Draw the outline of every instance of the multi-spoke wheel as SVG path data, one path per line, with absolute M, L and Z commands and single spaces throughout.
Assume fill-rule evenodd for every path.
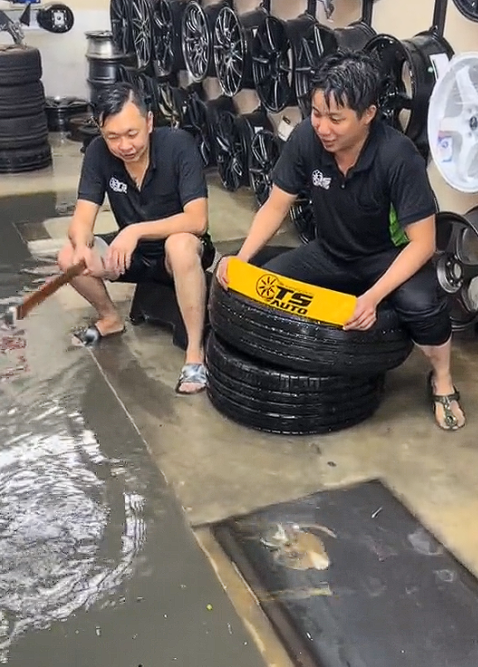
M 204 166 L 209 166 L 213 158 L 211 144 L 209 129 L 206 103 L 203 99 L 203 91 L 196 83 L 187 89 L 176 88 L 177 104 L 180 108 L 181 112 L 181 127 L 192 135 L 196 142 L 203 161 Z
M 253 77 L 257 93 L 264 106 L 271 112 L 279 112 L 294 101 L 292 78 L 293 60 L 290 41 L 287 32 L 287 23 L 273 16 L 266 16 L 262 24 L 258 27 L 252 42 L 251 52 Z
M 236 107 L 232 98 L 224 95 L 222 95 L 214 99 L 208 100 L 206 103 L 207 127 L 210 140 L 210 165 L 217 165 L 218 161 L 217 159 L 219 150 L 219 146 L 217 140 L 217 127 L 220 113 L 226 111 L 234 115 L 237 113 Z
M 465 53 L 455 56 L 452 60 L 449 68 L 439 80 L 433 91 L 430 101 L 430 110 L 428 116 L 428 138 L 435 165 L 446 182 L 460 192 L 473 193 L 478 192 L 478 57 L 474 54 Z
M 332 29 L 319 23 L 314 19 L 296 25 L 300 30 L 294 27 L 292 42 L 295 63 L 294 68 L 294 85 L 297 102 L 303 117 L 309 116 L 311 110 L 310 97 L 312 77 L 320 64 L 322 58 L 340 49 L 353 50 L 361 50 L 376 33 L 369 25 L 361 21 L 342 28 Z
M 440 58 L 450 59 L 453 55 L 453 50 L 446 40 L 432 31 L 425 31 L 411 38 L 401 41 L 390 35 L 378 35 L 367 43 L 365 49 L 369 52 L 374 53 L 380 58 L 383 75 L 383 83 L 380 95 L 379 104 L 382 115 L 389 124 L 405 133 L 420 149 L 424 154 L 428 155 L 428 146 L 426 136 L 427 115 L 430 96 L 437 80 L 436 65 Z
M 253 34 L 260 26 L 267 15 L 263 7 L 239 16 L 229 6 L 225 6 L 219 11 L 214 28 L 214 59 L 216 74 L 219 83 L 224 94 L 233 97 L 243 88 L 254 88 L 254 82 L 252 72 L 251 50 Z
M 185 65 L 194 82 L 202 82 L 206 77 L 215 75 L 213 52 L 213 34 L 215 22 L 220 11 L 225 6 L 222 2 L 204 7 L 196 0 L 192 0 L 187 3 L 183 16 L 181 36 L 183 53 Z
M 163 78 L 184 68 L 184 61 L 181 46 L 181 29 L 182 19 L 187 3 L 180 0 L 154 0 L 153 13 L 153 64 L 155 71 L 157 77 Z
M 134 49 L 137 59 L 137 65 L 138 69 L 143 70 L 150 64 L 152 56 L 152 37 L 153 9 L 150 0 L 131 0 L 130 13 L 131 11 L 131 30 L 133 41 Z
M 120 53 L 129 54 L 134 52 L 134 41 L 131 26 L 131 4 L 129 0 L 110 0 L 110 18 L 112 35 L 112 39 L 115 47 Z
M 434 259 L 439 283 L 441 287 L 449 296 L 450 310 L 453 329 L 459 331 L 467 329 L 478 319 L 478 207 L 474 207 L 463 216 L 454 213 L 444 212 L 437 213 L 437 251 Z
M 249 171 L 250 185 L 254 193 L 258 205 L 262 206 L 268 198 L 272 187 L 272 171 L 279 157 L 281 149 L 280 141 L 274 133 L 268 130 L 259 130 L 253 137 L 250 145 L 249 166 Z
M 316 227 L 314 217 L 312 202 L 309 193 L 304 192 L 302 195 L 297 198 L 290 211 L 290 218 L 298 234 L 300 239 L 303 243 L 307 243 L 316 238 Z
M 215 138 L 216 143 L 217 165 L 220 178 L 223 185 L 228 191 L 235 191 L 247 182 L 247 168 L 246 149 L 243 143 L 241 134 L 235 120 L 235 116 L 230 112 L 224 111 L 219 113 Z
M 181 127 L 182 121 L 182 110 L 178 104 L 177 96 L 175 93 L 175 89 L 167 82 L 162 83 L 157 83 L 158 115 L 158 125 L 167 125 L 171 127 Z
M 266 113 L 261 108 L 251 113 L 237 116 L 228 111 L 220 111 L 218 115 L 215 135 L 217 163 L 219 175 L 224 186 L 227 190 L 234 191 L 240 187 L 249 184 L 249 174 L 250 148 L 252 140 L 256 133 L 265 129 L 270 131 L 274 130 Z

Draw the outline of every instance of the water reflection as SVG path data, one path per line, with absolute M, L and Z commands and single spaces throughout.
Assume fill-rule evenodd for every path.
M 145 523 L 143 517 L 143 497 L 128 489 L 122 464 L 108 460 L 104 457 L 92 432 L 85 428 L 80 414 L 69 414 L 55 401 L 41 404 L 41 410 L 12 408 L 0 415 L 0 437 L 3 444 L 0 453 L 0 590 L 0 662 L 7 662 L 9 646 L 24 632 L 34 629 L 45 629 L 54 621 L 64 620 L 80 607 L 87 609 L 94 603 L 113 604 L 115 599 L 113 594 L 122 581 L 133 574 L 135 558 L 145 539 Z M 110 545 L 108 556 L 102 546 L 119 529 L 121 533 L 117 542 L 118 548 L 112 558 Z M 119 513 L 123 521 L 110 526 L 109 517 Z M 55 424 L 54 433 L 49 430 Z

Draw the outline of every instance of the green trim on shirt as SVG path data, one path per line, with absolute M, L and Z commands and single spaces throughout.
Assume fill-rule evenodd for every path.
M 405 245 L 410 241 L 399 223 L 397 213 L 392 203 L 391 206 L 389 216 L 389 224 L 390 236 L 393 243 L 396 247 L 399 247 Z

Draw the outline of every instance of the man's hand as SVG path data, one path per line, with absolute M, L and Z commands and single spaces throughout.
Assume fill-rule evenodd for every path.
M 86 269 L 84 270 L 82 275 L 90 275 L 95 274 L 98 268 L 96 259 L 95 254 L 91 248 L 85 244 L 82 244 L 75 247 L 73 255 L 73 264 L 77 264 L 83 261 L 86 265 Z
M 138 243 L 138 236 L 133 224 L 120 231 L 115 239 L 110 245 L 105 255 L 104 262 L 106 271 L 115 274 L 122 275 L 130 267 L 132 255 Z
M 217 266 L 216 273 L 216 277 L 219 283 L 224 289 L 228 290 L 228 282 L 227 273 L 228 263 L 230 258 L 226 256 L 227 257 L 222 257 Z
M 378 304 L 377 300 L 370 292 L 366 292 L 358 298 L 353 315 L 344 326 L 344 330 L 359 330 L 364 331 L 370 329 L 376 321 L 376 311 Z

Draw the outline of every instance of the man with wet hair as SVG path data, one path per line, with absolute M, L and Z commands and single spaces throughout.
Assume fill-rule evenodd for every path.
M 361 52 L 350 53 L 338 52 L 324 59 L 313 81 L 311 115 L 294 128 L 273 171 L 273 186 L 269 198 L 255 216 L 250 231 L 237 256 L 247 262 L 274 236 L 299 193 L 307 189 L 311 192 L 317 236 L 314 241 L 280 255 L 266 265 L 267 269 L 298 280 L 336 290 L 355 293 L 358 297 L 356 308 L 345 329 L 366 330 L 375 324 L 377 307 L 385 299 L 391 302 L 415 343 L 427 357 L 432 368 L 428 378 L 428 392 L 437 423 L 444 430 L 456 430 L 464 425 L 465 419 L 451 375 L 451 326 L 446 299 L 440 292 L 431 258 L 435 250 L 435 223 L 436 203 L 427 175 L 426 163 L 410 140 L 378 117 L 380 71 L 373 57 Z M 223 287 L 227 288 L 227 257 L 218 266 L 217 276 Z
M 188 338 L 185 362 L 176 388 L 179 393 L 195 393 L 205 388 L 206 380 L 203 348 L 206 290 L 204 270 L 212 264 L 215 250 L 207 231 L 208 223 L 207 189 L 201 158 L 193 138 L 183 130 L 164 127 L 153 129 L 153 117 L 138 91 L 127 83 L 119 83 L 107 89 L 95 107 L 95 116 L 101 135 L 92 141 L 85 153 L 78 190 L 78 199 L 68 233 L 69 240 L 57 258 L 62 271 L 84 259 L 86 270 L 71 282 L 73 287 L 96 308 L 99 317 L 95 324 L 75 335 L 85 345 L 124 331 L 124 324 L 105 287 L 105 281 L 173 283 Z M 107 234 L 94 235 L 95 221 L 106 194 L 120 231 Z

